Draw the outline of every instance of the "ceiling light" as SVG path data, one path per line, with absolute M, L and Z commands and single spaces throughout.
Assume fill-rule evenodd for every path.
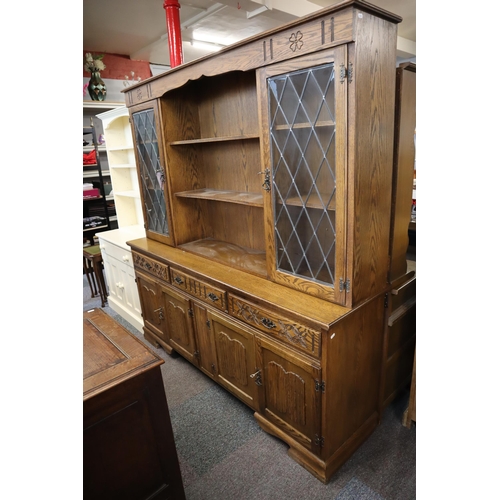
M 211 42 L 196 40 L 195 39 L 187 41 L 195 48 L 212 51 L 214 52 L 219 50 L 226 46 L 219 44 Z

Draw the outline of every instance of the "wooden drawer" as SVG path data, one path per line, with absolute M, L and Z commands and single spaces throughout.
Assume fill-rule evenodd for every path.
M 132 253 L 131 253 L 130 249 L 124 249 L 114 244 L 107 242 L 102 242 L 100 246 L 101 246 L 101 251 L 103 255 L 103 259 L 106 256 L 117 259 L 119 262 L 123 262 L 126 265 L 133 267 Z
M 166 282 L 169 282 L 169 269 L 167 265 L 153 259 L 137 253 L 136 252 L 132 252 L 134 267 L 138 270 L 144 271 Z
M 178 270 L 171 268 L 171 284 L 176 287 L 205 302 L 221 310 L 226 311 L 227 309 L 227 297 L 225 291 L 198 279 L 196 279 Z
M 391 291 L 392 297 L 392 311 L 394 311 L 398 308 L 412 300 L 416 300 L 416 276 L 414 276 L 409 280 L 395 288 Z
M 313 330 L 279 315 L 275 314 L 233 295 L 229 294 L 229 313 L 233 316 L 281 341 L 313 356 L 319 358 L 321 346 L 320 341 L 320 332 Z

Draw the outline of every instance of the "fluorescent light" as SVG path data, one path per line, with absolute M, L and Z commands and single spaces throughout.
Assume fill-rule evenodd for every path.
M 194 40 L 194 39 L 189 41 L 190 44 L 195 48 L 206 50 L 209 50 L 214 52 L 219 50 L 223 48 L 224 46 L 225 45 L 217 44 L 212 42 L 208 42 L 199 40 Z

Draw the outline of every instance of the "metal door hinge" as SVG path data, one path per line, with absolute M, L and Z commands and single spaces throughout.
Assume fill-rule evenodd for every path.
M 193 318 L 194 316 L 193 310 L 190 308 L 189 307 L 188 312 L 189 317 Z
M 196 351 L 195 350 L 193 354 L 195 357 L 199 357 L 200 356 L 200 352 L 197 350 Z
M 384 299 L 384 308 L 388 308 L 388 298 L 389 294 L 387 293 L 386 292 Z
M 346 70 L 345 71 L 345 66 L 342 62 L 340 65 L 340 83 L 343 84 L 345 80 Z
M 347 79 L 348 83 L 351 83 L 353 78 L 353 66 L 352 62 L 349 62 L 348 65 L 347 70 L 343 63 L 340 64 L 340 72 L 339 79 L 341 84 L 343 84 L 345 80 L 345 79 L 347 75 Z
M 321 392 L 325 393 L 325 381 L 321 381 L 321 383 L 319 380 L 315 380 L 315 389 L 317 392 L 321 390 Z
M 324 446 L 324 437 L 320 436 L 319 437 L 316 433 L 315 437 L 315 441 L 314 439 L 315 445 L 322 447 Z
M 206 323 L 206 325 L 209 329 L 211 327 L 210 320 L 207 320 Z
M 345 281 L 341 277 L 339 284 L 339 288 L 340 292 L 346 291 L 346 293 L 348 293 L 350 292 L 351 284 L 349 279 Z

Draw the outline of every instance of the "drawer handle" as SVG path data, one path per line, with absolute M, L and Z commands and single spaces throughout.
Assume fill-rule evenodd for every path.
M 212 301 L 216 302 L 216 301 L 220 299 L 213 293 L 209 293 L 208 296 Z
M 178 276 L 177 275 L 174 279 L 175 282 L 179 284 L 183 284 L 185 282 Z
M 271 329 L 275 328 L 276 326 L 277 325 L 273 323 L 272 320 L 271 320 L 267 318 L 263 318 L 262 317 L 261 322 L 266 328 Z

